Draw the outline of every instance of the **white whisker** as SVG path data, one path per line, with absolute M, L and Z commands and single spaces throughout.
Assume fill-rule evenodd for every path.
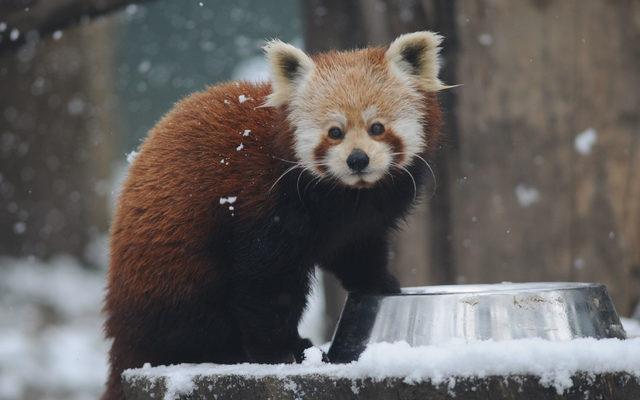
M 271 158 L 279 160 L 285 162 L 295 164 L 299 164 L 299 162 L 295 161 L 288 160 L 284 159 L 271 155 Z
M 392 165 L 403 170 L 404 171 L 408 174 L 412 182 L 414 191 L 413 200 L 414 201 L 416 200 L 417 194 L 417 187 L 416 182 L 413 176 L 410 171 L 406 168 L 396 163 L 392 163 Z
M 298 177 L 296 183 L 296 189 L 298 196 L 299 199 L 302 203 L 302 198 L 299 187 L 301 176 L 302 178 L 303 173 L 309 169 L 310 168 L 306 167 L 304 168 L 303 168 Z
M 294 165 L 290 167 L 282 173 L 269 189 L 270 193 L 278 183 L 289 173 L 297 168 L 302 168 L 296 182 L 296 189 L 299 197 L 302 201 L 302 196 L 300 192 L 299 186 L 301 178 L 305 171 L 311 171 L 312 167 L 323 166 L 328 166 L 328 164 L 323 162 L 318 162 L 305 166 L 299 162 Z M 317 180 L 316 186 L 322 179 L 324 177 L 320 175 L 315 177 L 310 183 L 314 180 Z M 307 184 L 304 191 L 309 185 L 310 184 Z M 286 159 L 281 161 L 287 161 Z
M 284 176 L 295 169 L 301 167 L 301 165 L 297 164 L 289 168 L 282 174 L 279 177 L 273 184 L 270 188 L 268 192 L 271 192 L 273 189 Z
M 420 155 L 414 154 L 415 157 L 423 162 L 429 170 L 432 177 L 434 183 L 432 191 L 430 198 L 434 197 L 437 190 L 437 181 L 435 173 L 433 169 L 429 163 L 422 157 Z M 408 155 L 405 153 L 400 152 L 398 153 L 393 153 L 390 155 Z

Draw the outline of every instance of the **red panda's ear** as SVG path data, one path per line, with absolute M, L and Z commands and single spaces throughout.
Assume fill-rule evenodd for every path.
M 271 106 L 276 107 L 287 103 L 299 85 L 312 71 L 314 67 L 314 63 L 309 56 L 299 49 L 289 44 L 284 43 L 279 40 L 272 40 L 263 47 L 270 67 L 272 88 L 272 93 L 268 97 L 265 106 Z
M 427 31 L 422 31 L 401 35 L 393 41 L 386 52 L 385 57 L 390 68 L 394 73 L 404 80 L 415 83 L 422 89 L 429 91 L 437 91 L 448 87 L 439 80 L 438 76 L 440 65 L 439 54 L 442 38 L 440 35 Z

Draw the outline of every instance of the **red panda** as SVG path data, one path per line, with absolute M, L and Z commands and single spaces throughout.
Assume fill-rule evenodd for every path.
M 111 232 L 111 255 L 105 304 L 106 335 L 113 340 L 110 355 L 110 374 L 103 400 L 122 399 L 121 373 L 127 368 L 183 363 L 296 362 L 310 342 L 298 336 L 297 325 L 305 305 L 314 264 L 335 274 L 347 290 L 369 293 L 394 293 L 400 290 L 397 280 L 388 272 L 388 236 L 414 204 L 417 187 L 427 179 L 426 158 L 435 150 L 442 120 L 436 92 L 445 87 L 438 78 L 440 37 L 430 31 L 402 35 L 387 47 L 309 55 L 288 44 L 273 40 L 264 47 L 271 70 L 271 83 L 233 82 L 214 86 L 182 100 L 153 127 L 131 166 L 119 200 Z

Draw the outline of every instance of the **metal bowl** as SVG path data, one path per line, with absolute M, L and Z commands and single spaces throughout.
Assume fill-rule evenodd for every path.
M 583 337 L 624 339 L 626 336 L 618 315 L 604 285 L 589 283 L 504 283 L 498 284 L 436 286 L 404 288 L 401 294 L 384 296 L 376 295 L 349 294 L 333 338 L 328 357 L 332 362 L 349 362 L 357 359 L 367 345 L 380 342 L 404 341 L 414 346 L 439 344 L 455 339 L 470 341 L 490 339 L 496 341 L 536 337 L 554 341 L 566 340 Z

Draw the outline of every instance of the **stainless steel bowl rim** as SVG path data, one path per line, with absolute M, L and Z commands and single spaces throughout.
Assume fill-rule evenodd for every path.
M 507 294 L 522 294 L 530 292 L 535 293 L 574 290 L 578 290 L 588 288 L 597 288 L 605 286 L 597 283 L 575 282 L 542 282 L 522 283 L 502 282 L 504 283 L 486 284 L 452 285 L 444 285 L 409 287 L 403 288 L 401 293 L 388 295 L 384 295 L 384 297 L 421 295 L 462 295 Z M 381 295 L 372 295 L 376 297 Z

